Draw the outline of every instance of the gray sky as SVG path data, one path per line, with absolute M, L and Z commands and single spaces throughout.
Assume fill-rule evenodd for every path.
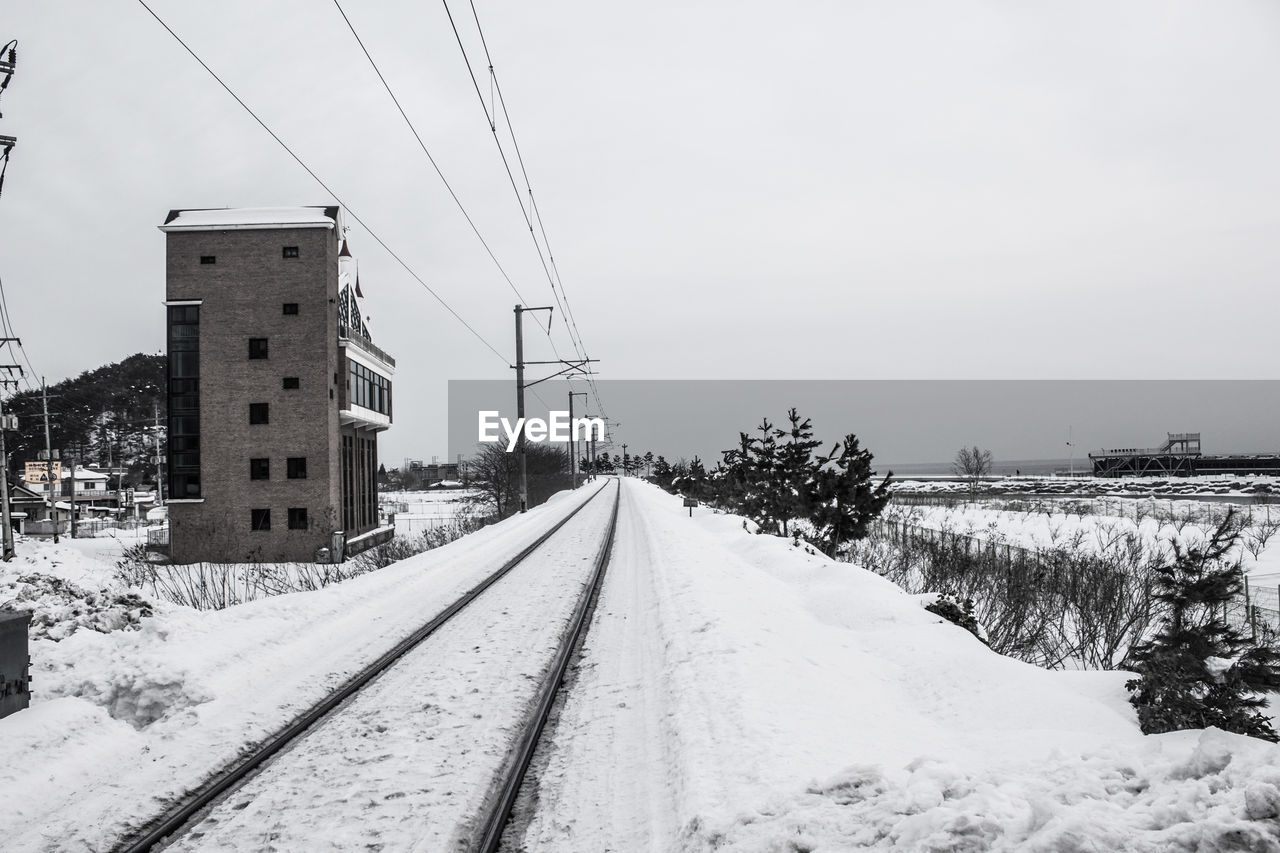
M 1275 378 L 1273 322 L 1280 306 L 1280 100 L 1280 7 L 1271 2 L 795 2 L 475 2 L 582 337 L 609 379 L 1126 378 Z M 20 39 L 19 71 L 0 101 L 0 132 L 19 137 L 0 200 L 0 266 L 12 319 L 35 365 L 52 381 L 163 343 L 163 214 L 172 207 L 322 204 L 332 201 L 133 0 L 6 3 L 0 40 Z M 332 4 L 314 1 L 196 3 L 158 0 L 151 5 L 463 317 L 510 358 L 513 294 L 451 202 Z M 553 300 L 441 4 L 348 0 L 343 5 L 448 178 L 529 304 Z M 356 225 L 350 234 L 376 342 L 397 356 L 396 425 L 382 440 L 384 461 L 446 453 L 446 380 L 510 374 Z M 484 62 L 467 5 L 451 4 L 478 72 Z M 548 344 L 531 333 L 529 358 L 552 358 Z M 556 347 L 572 351 L 558 322 Z
M 600 392 L 622 425 L 608 451 L 621 455 L 624 440 L 633 454 L 651 451 L 673 459 L 698 455 L 710 466 L 746 432 L 755 435 L 763 417 L 783 428 L 790 407 L 811 420 L 813 435 L 829 448 L 846 433 L 854 432 L 882 466 L 951 461 L 959 447 L 977 445 L 991 450 L 997 462 L 1074 458 L 1083 467 L 1089 453 L 1115 447 L 1158 448 L 1168 432 L 1201 432 L 1204 454 L 1280 453 L 1280 381 L 932 380 L 687 381 L 600 380 Z M 450 454 L 470 453 L 477 440 L 479 410 L 496 410 L 511 423 L 516 420 L 513 395 L 505 382 L 450 382 Z M 568 398 L 557 390 L 541 395 L 548 405 L 564 411 Z M 526 417 L 548 417 L 541 400 L 529 399 Z M 575 399 L 575 416 L 584 412 Z

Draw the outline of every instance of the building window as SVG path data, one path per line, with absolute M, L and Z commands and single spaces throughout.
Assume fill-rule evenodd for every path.
M 251 509 L 251 531 L 266 531 L 271 529 L 270 509 L 264 508 L 262 509 Z
M 287 459 L 287 479 L 305 479 L 307 476 L 306 461 L 306 457 L 291 457 Z
M 288 509 L 288 525 L 289 529 L 299 529 L 304 530 L 308 528 L 308 514 L 306 508 L 291 508 Z
M 288 259 L 294 259 L 299 258 L 299 248 L 296 246 L 285 246 L 283 249 L 283 258 Z
M 265 424 L 269 423 L 269 403 L 251 403 L 249 406 L 249 424 Z
M 268 358 L 268 338 L 249 338 L 248 355 L 249 359 L 264 359 Z
M 391 412 L 391 385 L 390 380 L 354 361 L 349 361 L 348 402 L 389 416 Z
M 211 265 L 216 263 L 216 256 L 210 255 L 200 256 L 200 263 L 203 265 Z
M 282 303 L 283 315 L 299 315 L 299 303 Z
M 201 498 L 199 438 L 200 429 L 199 408 L 199 305 L 170 305 L 167 310 L 168 330 L 169 380 L 167 399 L 169 428 L 168 465 L 170 497 L 182 499 Z
M 250 458 L 250 480 L 265 480 L 269 479 L 269 458 Z
M 282 383 L 283 389 L 287 390 L 300 389 L 300 381 L 298 377 L 284 377 Z

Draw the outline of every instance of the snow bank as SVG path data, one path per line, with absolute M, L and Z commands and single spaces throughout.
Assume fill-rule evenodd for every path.
M 1020 763 L 978 771 L 926 757 L 894 770 L 875 765 L 854 765 L 800 792 L 764 799 L 725 824 L 689 826 L 681 850 L 768 851 L 860 848 L 923 851 L 1042 851 L 1085 850 L 1132 851 L 1280 851 L 1276 820 L 1280 815 L 1280 772 L 1273 749 L 1253 739 L 1212 729 L 1154 737 L 1122 754 L 1089 752 L 1073 755 L 1057 752 L 1030 766 Z
M 880 577 L 778 538 L 747 533 L 740 518 L 698 510 L 691 520 L 679 501 L 647 485 L 626 480 L 614 564 L 601 601 L 601 632 L 593 627 L 580 676 L 581 697 L 571 695 L 564 714 L 581 729 L 556 733 L 560 763 L 553 759 L 538 795 L 550 810 L 532 823 L 524 841 L 528 850 L 627 849 L 699 851 L 834 851 L 861 848 L 916 851 L 1279 850 L 1280 746 L 1213 730 L 1142 736 L 1124 688 L 1125 672 L 1050 672 L 995 654 L 968 632 L 923 609 L 921 602 Z M 607 622 L 641 618 L 659 631 L 641 655 L 656 659 L 632 670 L 616 663 L 638 655 L 610 637 L 627 637 Z M 676 812 L 668 820 L 618 817 L 620 797 L 639 789 Z M 651 743 L 631 749 L 639 758 L 615 750 L 608 740 L 639 729 Z M 611 845 L 618 826 L 627 834 L 624 848 Z M 572 780 L 593 773 L 590 786 Z

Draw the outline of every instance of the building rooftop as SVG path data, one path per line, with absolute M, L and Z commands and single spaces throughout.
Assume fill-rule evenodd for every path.
M 160 230 L 165 232 L 180 231 L 223 230 L 258 230 L 288 228 L 336 228 L 338 207 L 332 206 L 299 207 L 234 208 L 171 210 Z

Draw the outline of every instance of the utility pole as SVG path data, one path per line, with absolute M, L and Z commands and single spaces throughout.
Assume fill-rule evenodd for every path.
M 3 552 L 2 557 L 5 562 L 10 561 L 15 555 L 10 509 L 10 501 L 8 485 L 8 464 L 7 449 L 5 443 L 5 433 L 8 426 L 8 417 L 3 412 L 3 401 L 0 397 L 0 467 L 0 502 L 2 506 L 1 514 L 3 526 Z M 7 386 L 8 382 L 3 383 Z
M 77 523 L 75 497 L 75 488 L 76 456 L 73 452 L 70 461 L 69 484 L 69 538 L 76 539 Z
M 576 392 L 570 391 L 568 394 L 570 433 L 569 452 L 570 450 L 570 464 L 572 480 L 572 485 L 575 490 L 578 486 L 578 471 L 576 462 L 577 452 L 577 441 L 574 435 L 573 400 L 574 396 L 580 396 L 585 397 L 589 396 L 587 392 Z
M 625 477 L 628 473 L 629 466 L 628 463 L 627 444 L 624 442 L 622 446 L 624 451 L 623 456 L 623 474 Z
M 595 451 L 595 430 L 589 430 L 584 443 L 583 451 L 589 454 L 590 466 L 589 480 L 594 481 L 597 476 L 597 471 Z M 585 414 L 584 418 L 593 419 L 598 416 L 590 414 Z
M 5 433 L 10 428 L 16 428 L 16 417 L 4 414 L 2 396 L 0 396 L 0 521 L 3 525 L 2 538 L 2 559 L 7 562 L 15 556 L 10 504 L 9 486 L 9 464 L 5 439 Z M 15 369 L 20 376 L 22 372 L 21 366 L 16 365 L 0 365 L 0 369 L 8 371 L 5 378 L 0 381 L 0 390 L 7 390 L 11 385 L 16 389 L 19 381 L 11 378 Z M 0 338 L 0 345 L 6 345 L 11 342 L 21 342 L 16 338 Z
M 17 40 L 13 39 L 0 48 L 0 94 L 7 87 L 12 78 L 16 68 L 16 52 Z M 11 152 L 17 141 L 16 137 L 5 135 L 0 135 L 0 193 L 3 189 L 4 177 L 9 161 Z
M 56 497 L 53 492 L 54 482 L 53 473 L 53 459 L 49 416 L 47 386 L 42 376 L 42 403 L 46 444 L 46 497 L 52 523 L 52 537 L 55 544 L 59 542 L 59 523 Z
M 523 424 L 525 414 L 522 315 L 524 309 L 517 303 L 514 308 L 515 320 L 516 348 L 517 422 Z M 519 506 L 521 514 L 528 511 L 527 473 L 524 431 L 522 427 L 517 438 L 518 470 L 519 476 Z
M 153 403 L 153 414 L 155 429 L 154 435 L 155 457 L 157 471 L 156 474 L 156 483 L 157 501 L 156 506 L 162 506 L 164 502 L 163 495 L 163 487 L 164 479 L 163 474 L 159 423 L 158 416 L 158 403 Z
M 525 362 L 523 355 L 523 342 L 522 319 L 523 312 L 548 311 L 548 324 L 547 333 L 550 334 L 551 318 L 554 310 L 553 306 L 547 306 L 526 308 L 517 303 L 514 308 L 516 339 L 516 364 L 512 366 L 516 370 L 517 400 L 517 417 L 522 421 L 525 414 L 524 389 L 548 380 L 575 371 L 589 373 L 588 367 L 594 360 L 587 357 L 577 361 L 563 360 Z M 527 469 L 524 431 L 522 427 L 517 439 L 520 509 L 522 513 L 528 510 Z M 560 365 L 561 369 L 555 373 L 529 383 L 524 382 L 524 368 L 530 365 L 551 365 Z

